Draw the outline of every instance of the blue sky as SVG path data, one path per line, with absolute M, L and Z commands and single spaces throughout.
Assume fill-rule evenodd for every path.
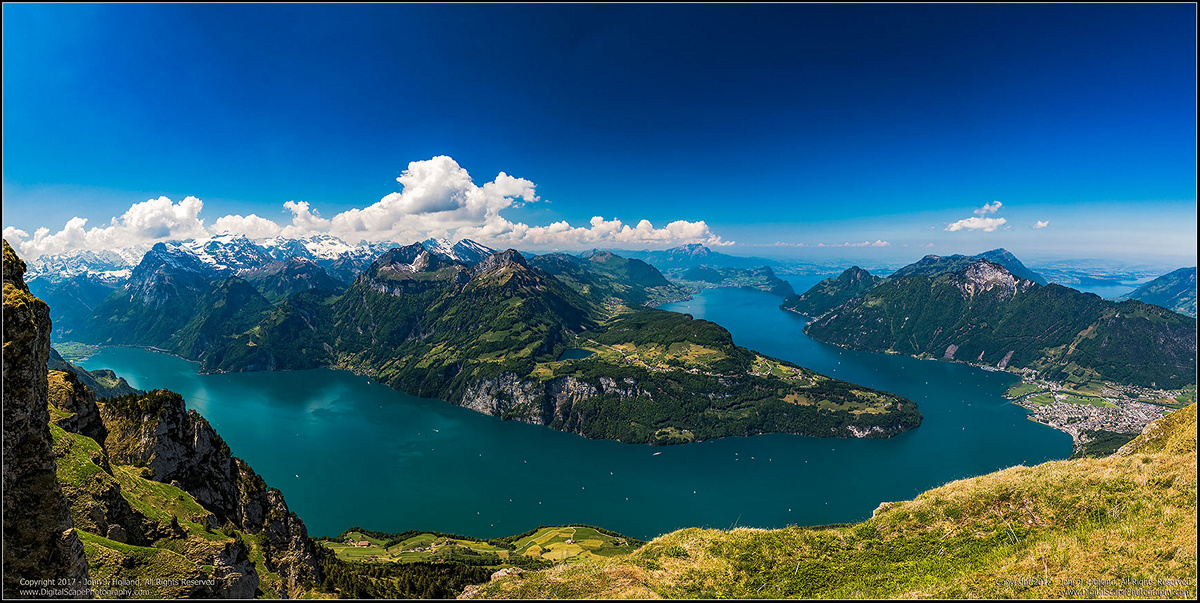
M 848 249 L 817 245 L 876 243 L 853 251 L 903 259 L 1006 247 L 1017 253 L 1062 258 L 1152 256 L 1196 262 L 1196 25 L 1195 5 L 401 5 L 3 5 L 4 235 L 28 253 L 236 229 L 252 234 L 332 232 L 346 238 L 464 236 L 524 248 L 655 248 L 693 240 L 720 245 L 727 254 L 804 256 Z

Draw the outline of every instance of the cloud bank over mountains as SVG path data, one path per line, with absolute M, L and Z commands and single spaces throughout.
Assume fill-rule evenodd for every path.
M 282 205 L 293 215 L 290 223 L 284 225 L 257 215 L 226 215 L 215 219 L 209 227 L 200 216 L 204 203 L 192 195 L 176 203 L 165 196 L 134 204 L 122 216 L 112 218 L 108 225 L 86 228 L 87 220 L 76 216 L 55 234 L 43 226 L 32 234 L 10 226 L 2 234 L 28 259 L 78 249 L 109 249 L 168 240 L 199 238 L 225 233 L 242 234 L 252 238 L 276 237 L 300 238 L 316 234 L 331 234 L 348 242 L 371 241 L 413 242 L 432 237 L 455 239 L 469 238 L 494 247 L 575 248 L 617 243 L 661 247 L 690 243 L 720 246 L 733 244 L 712 232 L 704 221 L 677 220 L 657 229 L 646 219 L 632 226 L 617 219 L 592 218 L 587 226 L 572 226 L 564 220 L 540 227 L 511 221 L 501 214 L 505 210 L 540 201 L 533 182 L 501 172 L 492 180 L 477 187 L 468 172 L 449 156 L 438 156 L 428 160 L 412 162 L 397 180 L 403 188 L 364 208 L 354 208 L 325 219 L 306 201 L 288 201 Z

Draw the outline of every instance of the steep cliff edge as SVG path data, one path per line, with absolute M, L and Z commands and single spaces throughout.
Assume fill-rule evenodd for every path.
M 51 370 L 49 404 L 58 477 L 73 520 L 84 543 L 96 595 L 103 597 L 116 596 L 111 585 L 134 580 L 144 596 L 159 598 L 247 598 L 255 596 L 262 581 L 250 557 L 255 546 L 231 530 L 213 531 L 219 525 L 214 515 L 200 506 L 192 496 L 174 487 L 147 479 L 147 469 L 113 463 L 101 444 L 108 436 L 93 392 L 71 373 Z
M 50 325 L 46 305 L 30 295 L 22 280 L 23 262 L 4 243 L 4 399 L 5 597 L 51 596 L 165 598 L 291 598 L 311 596 L 321 574 L 303 523 L 288 508 L 282 497 L 231 452 L 203 418 L 186 409 L 180 396 L 170 392 L 133 393 L 101 401 L 67 362 L 65 371 L 47 370 Z
M 170 484 L 192 495 L 200 505 L 213 513 L 217 524 L 228 523 L 244 532 L 260 535 L 267 568 L 280 576 L 279 596 L 298 596 L 319 581 L 319 570 L 303 522 L 289 510 L 281 493 L 271 487 L 242 460 L 231 455 L 230 449 L 204 418 L 194 411 L 186 409 L 182 396 L 166 390 L 156 390 L 146 394 L 111 398 L 99 406 L 108 432 L 104 447 L 113 463 L 147 467 L 149 480 Z
M 76 596 L 68 592 L 55 595 L 22 593 L 30 581 L 49 580 L 49 586 L 58 587 L 60 579 L 81 585 L 88 579 L 88 567 L 83 546 L 76 532 L 56 476 L 47 406 L 47 361 L 49 356 L 51 324 L 47 305 L 31 294 L 23 279 L 25 265 L 5 240 L 3 246 L 3 479 L 4 597 L 55 596 Z

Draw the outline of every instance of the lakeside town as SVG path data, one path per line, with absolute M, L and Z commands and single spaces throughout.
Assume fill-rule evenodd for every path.
M 1016 372 L 1023 381 L 1009 389 L 1005 397 L 1030 411 L 1028 419 L 1067 432 L 1073 439 L 1075 452 L 1080 452 L 1095 436 L 1095 432 L 1106 432 L 1133 436 L 1142 432 L 1146 425 L 1178 408 L 1195 401 L 1195 386 L 1177 390 L 1166 390 L 1105 382 L 1091 382 L 1081 385 L 1062 383 L 1038 378 L 1035 370 L 1017 368 Z

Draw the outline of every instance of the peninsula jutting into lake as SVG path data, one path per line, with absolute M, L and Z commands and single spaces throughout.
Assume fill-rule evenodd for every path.
M 809 5 L 4 4 L 3 592 L 5 599 L 822 598 L 1196 598 L 1196 9 L 1186 4 Z

